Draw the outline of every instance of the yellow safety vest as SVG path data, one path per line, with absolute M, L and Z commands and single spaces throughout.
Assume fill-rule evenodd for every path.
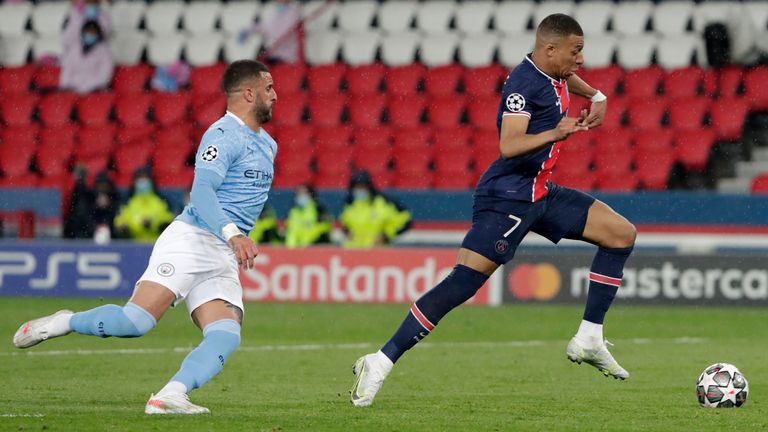
M 387 243 L 393 239 L 398 233 L 411 219 L 411 212 L 398 210 L 396 206 L 382 197 L 377 195 L 371 200 L 357 200 L 346 205 L 340 219 L 342 225 L 348 232 L 348 238 L 345 243 L 345 247 L 362 248 L 370 248 L 381 242 Z
M 114 221 L 115 227 L 126 226 L 129 234 L 132 239 L 145 242 L 151 242 L 157 239 L 160 234 L 160 229 L 162 225 L 169 223 L 173 220 L 174 216 L 170 211 L 166 202 L 151 191 L 146 193 L 134 194 L 124 206 L 120 210 Z M 145 219 L 149 221 L 149 227 L 144 226 Z

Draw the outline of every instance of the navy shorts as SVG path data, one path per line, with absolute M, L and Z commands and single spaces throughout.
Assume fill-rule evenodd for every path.
M 528 232 L 532 231 L 545 237 L 554 243 L 558 243 L 563 238 L 581 239 L 586 222 L 589 209 L 596 199 L 583 192 L 549 183 L 547 196 L 534 203 L 484 196 L 474 198 L 472 226 L 462 242 L 462 247 L 478 253 L 500 265 L 504 264 L 512 259 L 519 244 Z

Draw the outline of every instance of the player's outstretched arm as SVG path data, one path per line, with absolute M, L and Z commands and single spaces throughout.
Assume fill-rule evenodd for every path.
M 590 99 L 592 102 L 589 113 L 584 120 L 583 125 L 591 129 L 598 126 L 603 122 L 607 108 L 607 98 L 598 90 L 592 87 L 574 73 L 567 79 L 568 87 L 570 92 L 577 95 Z
M 506 159 L 519 156 L 539 149 L 557 141 L 565 139 L 573 133 L 588 129 L 577 118 L 567 117 L 562 118 L 558 125 L 553 129 L 536 134 L 527 134 L 527 129 L 529 121 L 528 117 L 523 115 L 505 115 L 502 122 L 500 141 L 500 151 L 502 156 Z

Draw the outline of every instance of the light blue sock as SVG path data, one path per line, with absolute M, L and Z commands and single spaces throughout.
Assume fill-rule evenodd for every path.
M 203 330 L 203 341 L 194 350 L 189 353 L 182 363 L 179 372 L 170 380 L 183 383 L 189 391 L 200 387 L 209 381 L 222 370 L 226 359 L 236 350 L 240 343 L 240 326 L 236 321 L 229 319 L 222 319 L 209 324 Z
M 70 320 L 70 326 L 73 331 L 80 334 L 107 337 L 113 336 L 126 338 L 142 336 L 156 326 L 156 320 L 148 311 L 133 303 L 129 302 L 123 307 L 111 304 L 98 307 L 87 311 L 75 313 Z

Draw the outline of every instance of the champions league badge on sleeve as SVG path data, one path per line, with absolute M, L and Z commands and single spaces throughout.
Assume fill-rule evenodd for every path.
M 209 145 L 204 151 L 202 154 L 201 158 L 203 161 L 210 162 L 214 160 L 218 157 L 218 151 L 216 146 L 214 145 Z
M 506 99 L 505 103 L 508 111 L 513 112 L 518 112 L 522 111 L 525 106 L 525 98 L 521 94 L 517 93 L 511 93 Z

